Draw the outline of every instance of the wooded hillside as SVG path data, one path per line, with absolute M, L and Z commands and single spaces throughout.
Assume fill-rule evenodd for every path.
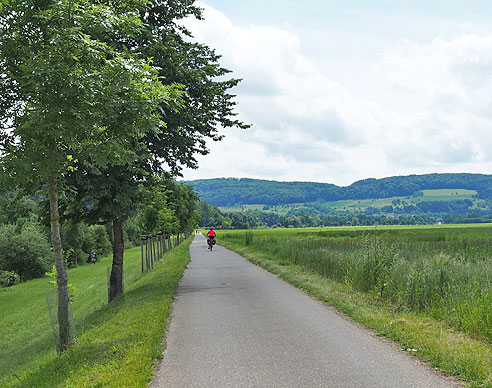
M 349 186 L 343 187 L 325 183 L 305 182 L 282 182 L 244 178 L 240 179 L 232 178 L 205 179 L 186 182 L 195 187 L 202 200 L 217 206 L 231 206 L 245 204 L 257 204 L 274 205 L 323 201 L 333 201 L 349 199 L 360 199 L 385 198 L 413 195 L 421 190 L 440 189 L 464 189 L 475 190 L 480 198 L 492 198 L 492 175 L 460 173 L 447 173 L 445 174 L 432 174 L 388 177 L 381 179 L 367 179 L 355 182 Z

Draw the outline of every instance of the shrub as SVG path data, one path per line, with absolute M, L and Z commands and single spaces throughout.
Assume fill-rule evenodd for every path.
M 98 256 L 103 256 L 109 253 L 112 249 L 112 245 L 109 239 L 106 227 L 103 225 L 93 225 L 89 227 L 92 236 L 93 247 L 89 247 L 88 252 L 93 248 Z
M 0 270 L 0 287 L 9 287 L 20 283 L 20 277 L 18 274 L 13 271 L 8 271 Z
M 87 224 L 83 222 L 75 222 L 71 220 L 67 220 L 63 222 L 61 230 L 64 253 L 64 258 L 70 266 L 79 264 L 84 260 L 90 250 L 95 245 L 93 240 L 94 236 L 91 232 Z
M 95 250 L 98 256 L 105 255 L 111 251 L 111 245 L 106 228 L 102 225 L 93 225 L 89 226 L 84 222 L 78 222 L 67 220 L 62 224 L 62 240 L 64 251 L 64 255 L 68 265 L 73 265 L 80 264 L 87 261 L 91 250 Z
M 26 223 L 19 232 L 14 224 L 0 225 L 0 269 L 6 271 L 13 271 L 17 273 L 23 281 L 38 277 L 42 277 L 49 268 L 53 260 L 50 245 L 45 235 L 41 232 L 41 228 L 38 224 L 32 223 Z

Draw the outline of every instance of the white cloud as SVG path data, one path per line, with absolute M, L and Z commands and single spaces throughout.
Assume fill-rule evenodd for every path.
M 288 180 L 310 180 L 346 184 L 362 178 L 426 172 L 491 172 L 492 160 L 488 151 L 491 147 L 492 109 L 492 36 L 468 34 L 454 39 L 436 38 L 426 45 L 406 40 L 388 49 L 383 56 L 372 61 L 358 64 L 351 60 L 347 66 L 347 74 L 371 67 L 370 78 L 358 88 L 321 71 L 314 59 L 302 55 L 300 38 L 290 30 L 258 25 L 236 26 L 223 14 L 205 4 L 205 21 L 188 20 L 187 25 L 198 41 L 205 42 L 223 56 L 221 63 L 234 71 L 233 76 L 244 79 L 233 92 L 237 94 L 239 118 L 254 125 L 247 131 L 225 130 L 226 141 L 211 144 L 211 154 L 201 160 L 202 170 L 185 173 L 185 178 L 228 176 Z M 208 164 L 215 166 L 213 172 L 207 171 Z
M 282 177 L 289 171 L 289 167 L 294 163 L 294 160 L 286 156 L 279 154 L 272 154 L 261 144 L 257 142 L 249 141 L 247 136 L 243 134 L 237 134 L 238 130 L 231 129 L 225 139 L 218 143 L 208 145 L 215 150 L 210 155 L 197 157 L 201 168 L 195 171 L 188 171 L 185 175 L 185 179 L 197 179 L 219 177 L 246 177 L 243 172 L 248 171 L 249 176 L 267 179 L 273 179 L 270 177 Z
M 395 163 L 411 166 L 414 161 L 417 166 L 447 165 L 450 171 L 458 169 L 461 165 L 477 164 L 491 161 L 489 154 L 492 124 L 492 35 L 481 36 L 470 34 L 451 40 L 436 38 L 430 44 L 418 45 L 407 41 L 387 52 L 382 60 L 375 68 L 376 77 L 383 81 L 386 87 L 394 91 L 395 100 L 412 101 L 410 113 L 406 113 L 406 122 L 395 120 L 395 129 L 400 134 L 399 141 L 391 143 L 393 159 Z

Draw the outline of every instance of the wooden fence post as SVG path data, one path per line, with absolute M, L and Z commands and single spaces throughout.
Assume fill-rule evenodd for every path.
M 165 254 L 167 250 L 166 243 L 167 239 L 166 241 L 166 235 L 164 231 L 163 230 L 162 235 L 161 243 L 163 254 Z
M 141 245 L 141 266 L 142 274 L 144 271 L 144 241 L 146 241 L 145 236 L 141 236 L 141 241 L 140 239 Z
M 151 269 L 153 269 L 154 265 L 153 247 L 153 237 L 151 233 L 149 236 L 149 243 L 150 255 L 150 259 Z
M 150 262 L 151 258 L 150 257 L 149 240 L 148 235 L 146 235 L 146 243 L 145 241 L 146 249 L 146 262 L 147 270 L 151 269 L 150 268 Z
M 156 254 L 156 241 L 155 241 L 157 237 L 157 234 L 153 235 L 152 236 L 152 246 L 154 258 L 154 262 L 158 260 L 158 258 Z

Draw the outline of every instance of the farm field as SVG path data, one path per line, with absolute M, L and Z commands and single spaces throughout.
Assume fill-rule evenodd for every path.
M 420 196 L 407 196 L 383 198 L 354 200 L 343 200 L 326 202 L 322 203 L 325 208 L 335 211 L 345 210 L 358 211 L 362 211 L 370 207 L 378 209 L 391 205 L 396 201 L 402 204 L 409 205 L 414 205 L 420 202 L 429 201 L 444 201 L 463 200 L 468 199 L 474 202 L 476 207 L 479 207 L 480 201 L 474 198 L 477 194 L 476 190 L 458 189 L 437 189 L 433 190 L 422 190 Z M 311 205 L 308 203 L 297 203 L 293 204 L 275 205 L 253 204 L 247 204 L 231 207 L 219 207 L 220 210 L 225 212 L 258 211 L 269 211 L 284 215 L 290 211 Z
M 394 197 L 373 199 L 357 200 L 347 200 L 327 202 L 324 205 L 335 210 L 363 210 L 369 207 L 380 208 L 391 205 L 395 201 L 399 201 L 408 205 L 414 205 L 420 202 L 427 201 L 447 201 L 456 200 L 473 199 L 477 193 L 475 190 L 457 189 L 438 189 L 434 190 L 422 190 L 423 195 L 417 196 Z
M 77 345 L 58 357 L 56 353 L 45 293 L 50 287 L 48 277 L 32 280 L 12 287 L 0 289 L 0 348 L 2 352 L 0 359 L 0 387 L 43 387 L 122 386 L 145 387 L 152 376 L 152 367 L 154 360 L 159 354 L 165 320 L 169 313 L 175 289 L 189 259 L 188 248 L 190 240 L 167 253 L 162 261 L 155 263 L 154 270 L 141 274 L 140 246 L 125 251 L 124 274 L 126 294 L 107 305 L 107 268 L 112 262 L 112 256 L 104 257 L 94 265 L 86 265 L 68 270 L 69 281 L 75 288 L 73 311 L 77 334 Z
M 403 348 L 413 349 L 418 357 L 445 371 L 455 374 L 477 387 L 492 386 L 492 253 L 492 225 L 463 225 L 395 227 L 357 227 L 238 231 L 224 231 L 219 236 L 220 242 L 317 297 L 335 306 L 356 320 L 401 343 Z M 447 336 L 454 334 L 447 344 Z
M 220 210 L 224 212 L 233 212 L 256 211 L 271 211 L 283 215 L 287 214 L 289 211 L 297 209 L 304 207 L 304 203 L 295 203 L 297 204 L 274 205 L 275 206 L 270 205 L 258 204 L 246 204 L 237 206 L 227 207 L 219 207 Z

